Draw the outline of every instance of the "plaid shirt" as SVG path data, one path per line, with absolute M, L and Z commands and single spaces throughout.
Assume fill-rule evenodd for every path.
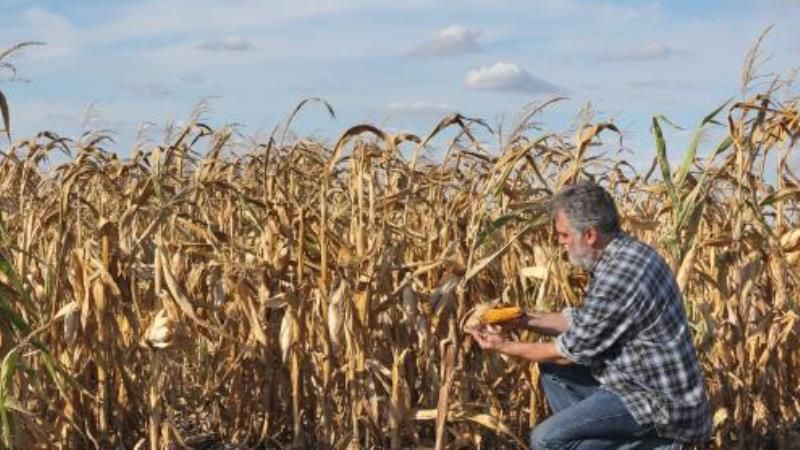
M 562 311 L 570 327 L 556 338 L 557 349 L 566 358 L 576 363 L 591 366 L 593 375 L 604 388 L 619 395 L 634 418 L 642 426 L 653 425 L 660 436 L 683 442 L 701 441 L 708 438 L 711 432 L 710 411 L 679 289 L 670 268 L 652 247 L 620 232 L 604 249 L 601 256 L 590 269 L 591 280 L 582 307 Z

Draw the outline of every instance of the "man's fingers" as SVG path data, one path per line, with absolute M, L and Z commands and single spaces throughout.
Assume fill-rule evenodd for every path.
M 494 334 L 498 334 L 502 332 L 504 328 L 500 325 L 487 325 L 485 330 L 489 333 Z
M 487 344 L 486 337 L 479 331 L 475 330 L 470 332 L 471 335 L 481 348 L 485 348 Z
M 469 333 L 476 341 L 480 341 L 481 337 L 480 339 L 479 332 L 476 330 L 470 330 Z

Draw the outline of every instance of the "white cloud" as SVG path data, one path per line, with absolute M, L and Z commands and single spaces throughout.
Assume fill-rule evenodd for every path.
M 490 67 L 482 67 L 468 72 L 465 81 L 466 86 L 473 89 L 505 91 L 512 91 L 530 93 L 556 93 L 561 90 L 554 85 L 532 75 L 513 63 L 499 62 Z
M 222 2 L 211 0 L 147 0 L 136 2 L 125 2 L 123 6 L 119 7 L 113 19 L 91 30 L 91 36 L 93 40 L 117 41 L 189 34 L 209 35 L 209 24 L 213 24 L 213 32 L 222 34 L 235 33 L 248 28 L 257 28 L 291 19 L 318 17 L 363 6 L 366 2 L 362 0 L 337 0 L 325 1 L 319 0 L 299 2 L 290 0 L 278 0 L 267 2 L 251 0 L 233 0 Z M 182 20 L 174 20 L 178 16 Z
M 33 7 L 24 11 L 22 15 L 24 25 L 25 39 L 43 42 L 47 45 L 32 52 L 26 52 L 32 59 L 45 60 L 72 54 L 76 48 L 79 40 L 79 33 L 67 18 L 43 8 Z
M 198 47 L 203 50 L 214 51 L 244 51 L 253 49 L 253 43 L 250 41 L 241 37 L 231 36 L 219 39 L 206 40 Z
M 480 50 L 478 39 L 480 32 L 474 29 L 469 29 L 456 24 L 447 27 L 439 31 L 433 39 L 422 44 L 411 50 L 410 54 L 416 56 L 428 57 L 451 56 Z
M 446 103 L 436 103 L 420 101 L 416 102 L 392 102 L 387 105 L 387 110 L 394 113 L 425 116 L 438 115 L 442 115 L 450 113 L 454 111 L 454 108 L 450 105 Z
M 657 0 L 646 2 L 633 2 L 629 5 L 611 1 L 600 1 L 588 2 L 581 0 L 537 0 L 534 8 L 528 9 L 535 12 L 535 16 L 543 21 L 559 20 L 570 18 L 588 18 L 592 21 L 597 21 L 607 23 L 617 23 L 637 20 L 657 14 L 663 7 L 662 2 Z M 474 0 L 468 1 L 462 0 L 458 2 L 458 6 L 471 11 L 495 11 L 500 10 L 507 11 L 512 14 L 519 9 L 520 3 L 516 0 Z
M 687 54 L 691 53 L 683 50 L 677 50 L 668 45 L 661 43 L 652 43 L 629 48 L 612 51 L 600 56 L 599 59 L 603 61 L 619 62 L 624 61 L 643 61 L 663 59 L 669 58 L 676 55 Z
M 667 102 L 669 94 L 682 94 L 671 79 L 689 79 L 692 98 L 673 109 L 693 118 L 737 90 L 739 69 L 745 53 L 762 27 L 716 6 L 706 16 L 676 22 L 669 2 L 650 0 L 643 3 L 571 0 L 544 0 L 532 8 L 522 8 L 513 0 L 466 0 L 470 17 L 462 15 L 459 24 L 441 29 L 420 17 L 444 17 L 455 4 L 416 0 L 377 4 L 363 0 L 311 0 L 307 2 L 240 0 L 216 3 L 209 0 L 140 0 L 117 3 L 89 11 L 82 6 L 46 10 L 30 0 L 3 0 L 25 5 L 0 16 L 0 43 L 32 38 L 47 41 L 49 46 L 26 49 L 13 62 L 30 84 L 0 85 L 11 92 L 18 134 L 27 126 L 66 122 L 67 116 L 47 108 L 47 102 L 69 99 L 116 101 L 114 114 L 135 123 L 187 116 L 193 98 L 214 93 L 226 96 L 212 119 L 268 126 L 283 118 L 287 109 L 308 92 L 328 98 L 341 112 L 342 120 L 362 120 L 360 110 L 378 107 L 376 113 L 390 116 L 386 123 L 424 121 L 450 106 L 438 101 L 450 101 L 472 116 L 490 117 L 504 108 L 516 108 L 515 100 L 502 96 L 489 97 L 471 89 L 530 92 L 555 89 L 549 82 L 583 92 L 607 110 L 647 115 L 657 109 L 650 100 L 632 99 L 632 95 L 661 96 Z M 765 44 L 768 54 L 777 53 L 769 68 L 779 72 L 797 58 L 797 13 L 765 11 L 759 21 L 778 23 Z M 406 59 L 403 70 L 396 70 L 396 56 L 407 53 L 414 45 L 431 52 L 481 50 L 447 64 Z M 228 36 L 243 36 L 252 44 L 251 52 L 208 51 L 198 47 Z M 620 61 L 653 58 L 657 64 L 628 63 L 598 64 L 601 55 Z M 41 100 L 43 107 L 23 118 L 18 109 L 32 100 Z M 681 73 L 681 64 L 653 68 L 671 59 L 692 62 L 692 74 Z M 500 70 L 491 66 L 498 61 L 516 61 L 519 65 Z M 119 95 L 124 83 L 141 80 L 160 83 L 127 85 L 126 95 Z M 681 58 L 678 49 L 691 49 L 697 57 Z M 257 78 L 258 73 L 270 73 L 270 84 Z M 155 108 L 153 99 L 171 94 Z M 47 53 L 71 52 L 56 59 Z M 645 120 L 641 135 L 648 143 Z M 258 96 L 272 101 L 249 101 Z M 385 98 L 376 104 L 373 95 Z M 322 26 L 326 33 L 313 33 Z
M 21 39 L 45 41 L 49 46 L 30 55 L 32 59 L 46 59 L 98 46 L 126 45 L 133 41 L 167 38 L 172 41 L 182 40 L 193 43 L 194 49 L 200 41 L 211 49 L 228 50 L 244 50 L 247 45 L 241 38 L 213 39 L 216 35 L 232 36 L 245 30 L 256 31 L 268 30 L 270 25 L 288 21 L 318 17 L 373 5 L 365 0 L 314 0 L 307 2 L 297 2 L 289 0 L 277 0 L 266 3 L 253 0 L 231 0 L 227 2 L 218 2 L 211 0 L 144 0 L 120 3 L 107 7 L 108 17 L 100 22 L 77 26 L 68 19 L 79 14 L 62 14 L 37 6 L 21 10 L 17 16 L 0 17 L 0 42 L 14 42 Z

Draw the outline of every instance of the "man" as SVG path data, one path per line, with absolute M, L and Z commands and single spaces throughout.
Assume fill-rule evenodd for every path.
M 536 450 L 563 449 L 680 448 L 681 443 L 702 442 L 710 436 L 710 412 L 678 286 L 669 267 L 653 248 L 621 232 L 617 209 L 611 197 L 603 188 L 591 183 L 582 183 L 564 188 L 551 199 L 550 209 L 560 244 L 566 248 L 571 263 L 588 271 L 590 280 L 582 306 L 557 313 L 530 313 L 504 326 L 505 330 L 522 327 L 557 338 L 552 342 L 542 343 L 508 341 L 503 334 L 479 330 L 470 332 L 482 348 L 539 363 L 542 385 L 553 415 L 537 426 L 531 434 L 531 446 Z

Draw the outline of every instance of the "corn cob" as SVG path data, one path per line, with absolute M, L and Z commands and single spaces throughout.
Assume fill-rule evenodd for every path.
M 483 314 L 481 318 L 481 323 L 485 325 L 502 323 L 522 316 L 522 312 L 521 308 L 515 306 L 513 307 L 505 307 L 488 309 Z

